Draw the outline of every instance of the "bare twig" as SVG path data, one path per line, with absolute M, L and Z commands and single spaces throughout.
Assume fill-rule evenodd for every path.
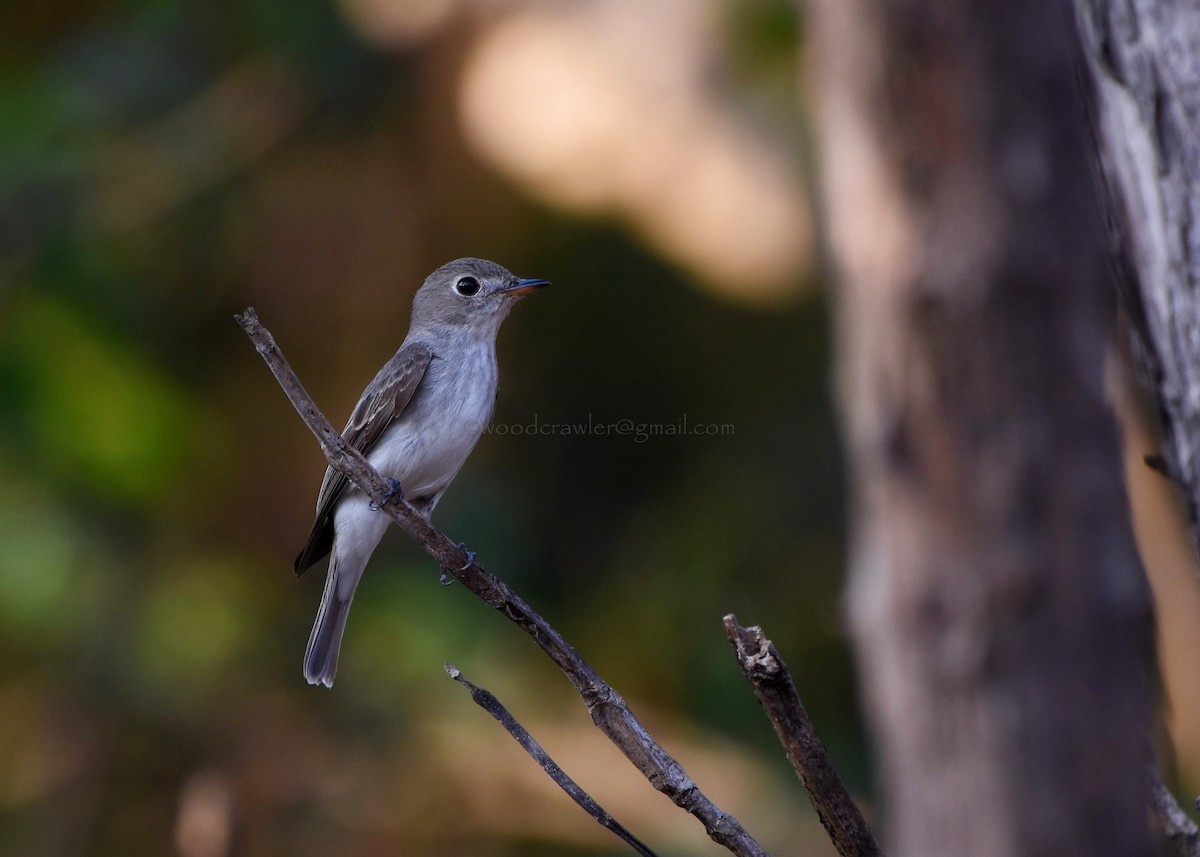
M 733 816 L 720 809 L 697 787 L 679 763 L 653 740 L 616 691 L 603 681 L 550 624 L 504 583 L 477 562 L 469 552 L 452 541 L 406 501 L 387 497 L 387 485 L 361 454 L 350 447 L 317 408 L 280 351 L 269 331 L 263 327 L 251 307 L 235 318 L 253 342 L 302 419 L 317 438 L 329 464 L 357 485 L 446 571 L 460 581 L 462 585 L 519 626 L 557 664 L 580 695 L 594 722 L 656 788 L 700 821 L 711 839 L 740 857 L 765 857 L 766 853 Z
M 613 818 L 557 765 L 531 735 L 499 701 L 493 694 L 467 680 L 455 666 L 446 663 L 445 669 L 452 678 L 467 688 L 475 702 L 503 725 L 522 747 L 569 796 L 601 825 L 612 832 L 632 847 L 636 852 L 644 857 L 656 857 L 655 853 Z
M 1156 766 L 1151 761 L 1147 767 L 1152 811 L 1155 819 L 1173 854 L 1177 857 L 1200 857 L 1200 831 L 1197 826 L 1179 805 L 1163 781 Z
M 877 857 L 881 852 L 872 832 L 832 763 L 800 699 L 786 666 L 773 645 L 758 626 L 747 628 L 739 626 L 733 614 L 724 617 L 726 632 L 744 674 L 751 684 L 808 795 L 813 806 L 839 854 L 845 857 Z

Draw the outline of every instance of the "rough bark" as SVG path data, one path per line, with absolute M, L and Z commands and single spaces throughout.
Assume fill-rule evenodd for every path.
M 1077 39 L 1068 0 L 813 0 L 811 45 L 829 234 L 840 283 L 837 299 L 839 381 L 855 492 L 853 564 L 848 603 L 866 697 L 881 753 L 889 852 L 899 855 L 1134 855 L 1151 853 L 1143 766 L 1148 717 L 1142 673 L 1148 600 L 1130 535 L 1113 420 L 1105 401 L 1102 378 L 1109 324 L 1102 220 L 1071 50 Z
M 1195 288 L 1200 276 L 1200 231 L 1196 212 L 1200 204 L 1200 5 L 1156 0 L 1074 0 L 1086 65 L 1083 80 L 1108 204 L 1110 251 L 1138 368 L 1156 403 L 1162 447 L 1146 460 L 1175 480 L 1181 491 L 1189 521 L 1193 547 L 1200 546 L 1200 296 Z M 1195 827 L 1158 778 L 1152 778 L 1155 816 L 1175 854 L 1200 855 L 1200 840 Z
M 724 617 L 726 632 L 739 664 L 761 704 L 834 847 L 841 857 L 878 857 L 881 853 L 874 835 L 837 771 L 802 702 L 786 665 L 760 626 L 741 627 L 732 613 Z
M 1200 543 L 1200 288 L 1200 104 L 1200 6 L 1192 0 L 1075 0 L 1093 104 L 1092 114 L 1111 212 L 1110 234 L 1125 306 L 1131 321 L 1139 364 L 1158 404 L 1167 470 L 1182 486 L 1196 545 Z

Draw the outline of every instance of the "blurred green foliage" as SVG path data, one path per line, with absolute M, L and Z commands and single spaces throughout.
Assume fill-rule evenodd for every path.
M 0 347 L 0 390 L 11 407 L 5 414 L 13 420 L 9 430 L 26 447 L 44 471 L 131 504 L 144 504 L 163 499 L 180 474 L 182 463 L 196 455 L 192 428 L 200 416 L 182 389 L 134 349 L 92 326 L 60 297 L 42 292 L 30 292 L 11 302 L 12 326 Z
M 547 798 L 548 833 L 504 790 L 489 799 L 525 823 L 475 822 L 455 771 L 484 763 L 427 738 L 449 724 L 479 735 L 484 754 L 509 753 L 508 740 L 441 672 L 446 660 L 494 691 L 535 730 L 540 717 L 591 728 L 550 664 L 502 620 L 457 587 L 440 587 L 436 569 L 397 533 L 387 537 L 357 598 L 335 691 L 305 687 L 298 667 L 324 572 L 293 581 L 289 562 L 306 533 L 323 461 L 231 316 L 252 303 L 335 423 L 403 337 L 411 293 L 429 270 L 457 255 L 484 255 L 556 285 L 520 306 L 501 337 L 502 388 L 496 426 L 596 422 L 731 424 L 732 434 L 704 437 L 536 434 L 508 430 L 487 435 L 439 509 L 437 520 L 541 609 L 636 707 L 695 743 L 669 747 L 689 765 L 688 750 L 721 736 L 760 773 L 761 814 L 742 819 L 771 829 L 775 853 L 799 853 L 795 831 L 816 825 L 727 649 L 719 620 L 727 611 L 764 626 L 788 659 L 808 706 L 848 778 L 862 791 L 868 782 L 839 607 L 844 497 L 830 403 L 825 308 L 809 282 L 789 306 L 755 310 L 713 298 L 617 224 L 575 220 L 539 206 L 476 162 L 454 133 L 452 56 L 470 36 L 469 25 L 390 54 L 366 45 L 328 2 L 201 3 L 194 0 L 94 1 L 0 7 L 0 569 L 0 854 L 486 854 L 621 854 L 563 799 Z M 734 93 L 787 138 L 800 126 L 790 94 L 799 27 L 788 2 L 730 4 Z M 262 151 L 226 163 L 202 126 L 182 138 L 155 130 L 253 60 L 296 101 Z M 129 179 L 165 139 L 183 147 L 179 161 L 219 165 L 143 211 Z M 226 850 L 206 851 L 179 832 L 206 811 L 231 820 Z M 676 812 L 630 771 L 619 790 L 639 794 L 664 819 Z M 581 837 L 562 839 L 563 816 Z

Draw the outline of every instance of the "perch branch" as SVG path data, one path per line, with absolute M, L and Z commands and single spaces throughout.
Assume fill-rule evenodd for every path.
M 880 850 L 872 832 L 832 763 L 801 701 L 786 666 L 771 642 L 759 627 L 744 628 L 738 624 L 734 614 L 724 617 L 725 628 L 742 671 L 751 684 L 812 804 L 841 857 L 878 857 Z
M 594 723 L 648 779 L 652 786 L 700 821 L 711 839 L 740 857 L 765 857 L 766 853 L 733 816 L 718 808 L 694 783 L 679 763 L 652 739 L 618 693 L 598 676 L 565 639 L 521 598 L 407 502 L 387 497 L 387 484 L 359 452 L 349 446 L 318 409 L 251 307 L 235 318 L 254 344 L 302 419 L 317 438 L 329 464 L 356 484 L 448 573 L 461 582 L 464 587 L 519 626 L 557 664 L 580 695 Z
M 474 702 L 494 717 L 542 768 L 553 781 L 602 826 L 614 833 L 643 857 L 656 857 L 655 853 L 606 812 L 600 805 L 559 767 L 531 735 L 499 701 L 493 694 L 467 680 L 455 666 L 446 663 L 445 669 L 452 678 L 468 689 Z

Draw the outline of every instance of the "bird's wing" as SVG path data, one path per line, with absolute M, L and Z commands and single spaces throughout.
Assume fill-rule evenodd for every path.
M 433 355 L 428 346 L 422 343 L 413 343 L 403 347 L 380 371 L 366 389 L 341 435 L 352 447 L 367 456 L 388 425 L 401 414 L 416 392 Z M 348 482 L 345 476 L 330 467 L 326 471 L 318 496 L 316 516 L 308 542 L 294 562 L 294 571 L 298 576 L 326 555 L 332 547 L 333 533 L 332 517 L 335 504 L 347 487 Z

